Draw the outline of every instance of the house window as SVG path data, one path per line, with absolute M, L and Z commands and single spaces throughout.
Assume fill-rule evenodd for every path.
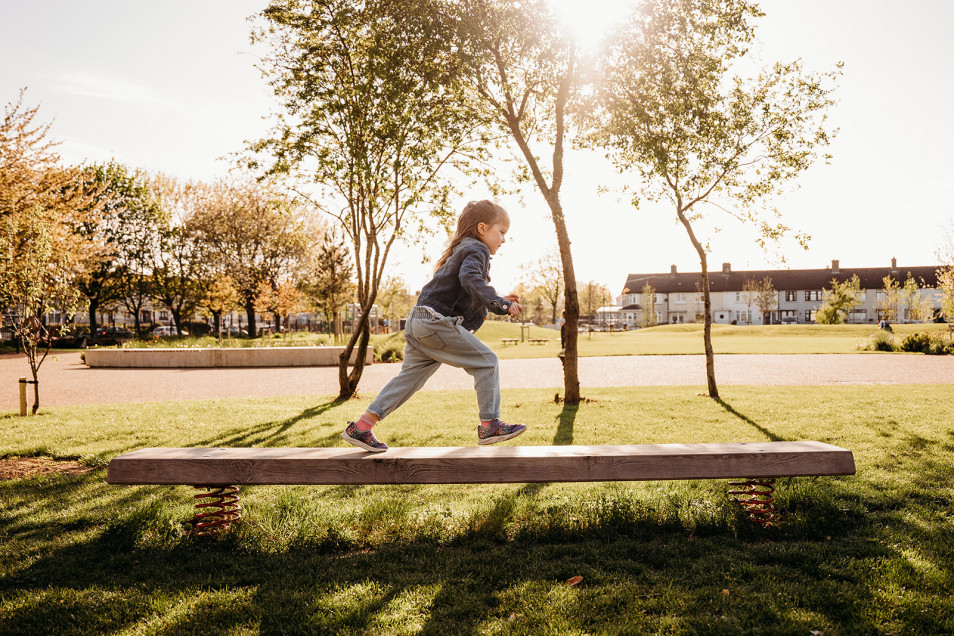
M 686 297 L 687 297 L 686 293 L 679 293 L 677 296 L 677 303 L 685 303 L 686 301 Z
M 812 290 L 810 291 L 805 291 L 805 300 L 810 301 L 812 300 L 817 301 L 822 300 L 822 292 L 819 290 Z
M 855 309 L 850 312 L 848 319 L 848 323 L 866 323 L 867 319 L 867 313 L 866 309 Z
M 861 290 L 860 292 L 859 299 L 860 301 L 865 302 L 867 299 L 867 290 Z
M 876 293 L 876 300 L 884 300 L 886 296 L 886 292 L 883 290 L 877 290 Z
M 162 320 L 168 320 L 168 312 L 164 310 L 163 310 L 159 312 L 159 319 Z
M 743 324 L 749 324 L 751 321 L 750 311 L 746 310 L 737 310 L 736 313 L 736 319 L 738 323 Z
M 703 294 L 698 292 L 695 295 L 695 302 L 703 302 Z
M 785 294 L 785 300 L 790 302 L 797 301 L 797 292 L 795 291 L 786 291 Z
M 805 310 L 805 321 L 808 323 L 814 323 L 816 320 L 816 310 Z
M 141 314 L 141 321 L 147 323 L 152 322 L 152 316 L 150 311 L 142 311 Z

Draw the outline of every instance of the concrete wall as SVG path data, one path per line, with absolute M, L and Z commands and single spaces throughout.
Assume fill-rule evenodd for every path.
M 217 348 L 137 349 L 89 349 L 84 352 L 86 364 L 90 367 L 134 368 L 241 367 L 332 366 L 336 366 L 345 347 L 322 347 Z M 373 352 L 369 346 L 365 364 L 372 364 Z M 352 353 L 351 364 L 355 361 L 356 353 Z

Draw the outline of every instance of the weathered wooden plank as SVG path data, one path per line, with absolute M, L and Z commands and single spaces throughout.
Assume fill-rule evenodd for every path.
M 492 483 L 671 480 L 710 478 L 767 477 L 855 474 L 852 451 L 815 441 L 755 443 L 574 446 L 429 447 L 394 448 L 376 455 L 354 448 L 145 448 L 117 457 L 109 463 L 107 482 L 117 484 L 179 484 L 183 485 L 266 484 L 278 485 Z

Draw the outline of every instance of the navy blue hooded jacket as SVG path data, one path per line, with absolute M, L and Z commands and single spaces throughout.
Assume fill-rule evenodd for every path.
M 481 241 L 472 237 L 465 237 L 422 290 L 417 301 L 417 306 L 426 306 L 445 316 L 458 316 L 463 318 L 462 326 L 470 331 L 475 331 L 481 326 L 488 310 L 500 315 L 507 315 L 511 302 L 499 296 L 489 282 L 490 249 Z

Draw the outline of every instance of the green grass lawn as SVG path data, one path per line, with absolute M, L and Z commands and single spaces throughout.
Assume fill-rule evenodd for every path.
M 789 325 L 747 326 L 713 325 L 713 348 L 717 354 L 790 354 L 857 353 L 862 345 L 880 329 L 872 325 Z M 630 331 L 585 333 L 579 335 L 579 354 L 583 356 L 694 354 L 704 354 L 703 335 L 703 324 L 685 324 L 681 325 L 668 325 Z M 531 338 L 550 338 L 547 345 L 535 345 L 525 342 L 515 345 L 503 345 L 501 338 L 520 338 L 520 327 L 515 324 L 488 320 L 477 333 L 502 359 L 528 358 L 554 356 L 560 351 L 559 332 L 555 330 L 531 327 Z M 895 335 L 918 332 L 947 333 L 947 324 L 910 324 L 894 326 Z
M 592 389 L 593 402 L 570 408 L 552 403 L 553 390 L 504 391 L 504 415 L 530 425 L 520 444 L 663 443 L 816 439 L 853 449 L 859 473 L 854 477 L 785 479 L 778 484 L 779 524 L 768 529 L 751 524 L 727 498 L 725 481 L 582 484 L 325 487 L 247 487 L 241 492 L 245 518 L 229 532 L 212 540 L 189 534 L 192 489 L 183 487 L 122 487 L 106 485 L 103 465 L 114 455 L 144 446 L 337 446 L 344 419 L 361 411 L 364 400 L 335 404 L 323 397 L 304 397 L 55 408 L 32 418 L 0 417 L 0 456 L 39 455 L 79 459 L 99 468 L 85 475 L 37 477 L 0 482 L 0 633 L 82 633 L 609 634 L 619 633 L 934 634 L 954 632 L 954 517 L 951 506 L 954 495 L 954 401 L 948 386 L 866 386 L 858 387 L 725 387 L 721 403 L 700 396 L 700 387 Z M 475 442 L 473 392 L 420 393 L 378 428 L 383 439 L 393 445 L 470 445 Z M 573 588 L 564 582 L 575 575 L 584 580 Z

